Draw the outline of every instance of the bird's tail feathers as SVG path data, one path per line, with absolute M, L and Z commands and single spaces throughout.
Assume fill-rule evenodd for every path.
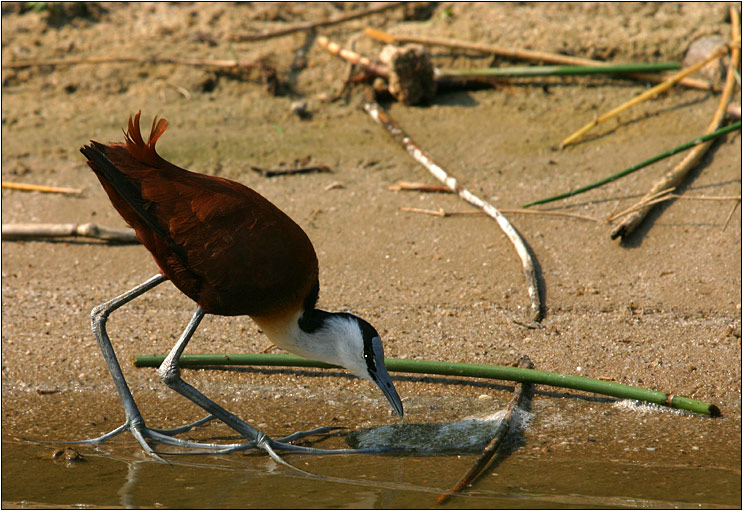
M 138 111 L 133 118 L 130 116 L 128 124 L 128 130 L 124 132 L 127 150 L 133 158 L 140 161 L 156 167 L 164 160 L 157 153 L 155 147 L 157 141 L 167 128 L 168 124 L 167 120 L 163 118 L 154 117 L 148 141 L 147 143 L 144 142 L 140 128 L 140 121 L 141 111 Z
M 90 145 L 83 146 L 80 151 L 88 160 L 88 164 L 95 173 L 104 181 L 114 188 L 116 192 L 138 215 L 152 230 L 165 239 L 169 238 L 163 229 L 147 211 L 146 202 L 137 186 L 122 172 L 118 169 L 105 153 L 105 146 L 92 140 Z

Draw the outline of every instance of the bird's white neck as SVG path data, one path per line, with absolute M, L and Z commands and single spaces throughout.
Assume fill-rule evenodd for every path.
M 403 405 L 386 370 L 381 339 L 373 326 L 359 317 L 346 313 L 329 313 L 314 308 L 314 300 L 310 300 L 310 305 L 270 317 L 253 317 L 257 324 L 276 345 L 300 356 L 344 367 L 356 376 L 370 381 L 379 387 L 397 414 L 403 417 Z
M 276 346 L 303 357 L 344 367 L 357 376 L 366 379 L 370 379 L 362 354 L 364 349 L 363 337 L 357 323 L 347 315 L 329 313 L 316 310 L 310 312 L 313 316 L 313 324 L 309 328 L 306 323 L 307 318 L 303 309 L 269 317 L 252 317 L 267 336 Z

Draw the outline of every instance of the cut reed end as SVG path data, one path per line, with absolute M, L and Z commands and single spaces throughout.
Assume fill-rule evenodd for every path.
M 395 40 L 396 40 L 394 35 L 375 29 L 371 27 L 365 27 L 364 34 L 369 37 L 378 41 L 383 42 L 387 44 L 394 44 Z

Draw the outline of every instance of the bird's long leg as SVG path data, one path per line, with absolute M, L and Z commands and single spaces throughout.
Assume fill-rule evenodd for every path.
M 145 440 L 141 432 L 144 427 L 144 422 L 122 372 L 105 327 L 107 319 L 112 312 L 163 282 L 165 278 L 162 274 L 157 274 L 141 284 L 109 301 L 95 307 L 91 313 L 91 327 L 110 372 L 116 389 L 124 409 L 126 420 L 124 424 L 110 432 L 95 438 L 65 443 L 100 443 L 126 430 L 130 430 L 146 452 L 155 457 L 159 458 Z
M 124 424 L 109 432 L 98 437 L 89 439 L 54 443 L 75 444 L 94 444 L 101 443 L 125 431 L 129 430 L 142 446 L 145 451 L 154 457 L 163 461 L 146 442 L 146 437 L 160 442 L 183 447 L 193 447 L 211 449 L 223 447 L 219 444 L 203 444 L 171 438 L 172 435 L 184 432 L 194 427 L 213 419 L 212 415 L 192 424 L 171 430 L 152 430 L 146 427 L 144 421 L 127 384 L 106 330 L 106 321 L 111 313 L 166 280 L 163 275 L 157 274 L 143 283 L 109 301 L 95 307 L 91 313 L 91 326 L 110 372 L 124 409 L 126 419 Z
M 273 451 L 267 436 L 212 401 L 192 386 L 181 379 L 178 361 L 193 334 L 203 318 L 205 312 L 199 306 L 195 313 L 178 341 L 158 369 L 158 374 L 166 385 L 204 409 L 216 417 L 251 441 L 246 447 L 253 446 L 263 449 L 277 462 L 294 469 L 299 470 L 285 462 Z
M 213 453 L 224 453 L 255 448 L 259 448 L 267 452 L 276 462 L 296 470 L 303 471 L 283 461 L 276 453 L 274 449 L 285 450 L 295 452 L 319 454 L 340 453 L 379 452 L 378 450 L 356 449 L 340 449 L 328 450 L 305 447 L 272 440 L 263 433 L 212 401 L 195 388 L 183 380 L 180 376 L 179 359 L 196 329 L 205 315 L 204 311 L 199 306 L 181 336 L 164 360 L 158 369 L 158 374 L 166 385 L 193 402 L 249 440 L 247 444 L 224 446 Z M 295 439 L 304 435 L 300 434 L 287 437 L 287 439 Z M 312 432 L 325 431 L 322 427 Z
M 180 376 L 179 359 L 205 314 L 202 308 L 198 307 L 186 328 L 177 342 L 166 357 L 158 369 L 158 374 L 164 383 L 177 392 L 190 400 L 226 424 L 249 440 L 254 447 L 258 442 L 264 436 L 262 433 L 212 401 L 192 386 L 184 381 Z
M 153 288 L 165 280 L 163 275 L 157 274 L 145 282 L 105 303 L 96 306 L 91 313 L 91 327 L 107 364 L 126 414 L 127 421 L 131 426 L 143 423 L 141 415 L 135 402 L 122 372 L 105 327 L 107 319 L 112 312 Z

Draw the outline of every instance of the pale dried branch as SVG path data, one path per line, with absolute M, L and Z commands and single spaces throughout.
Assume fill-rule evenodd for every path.
M 514 246 L 520 259 L 527 282 L 527 290 L 531 303 L 532 320 L 537 321 L 541 320 L 543 310 L 536 271 L 532 255 L 520 235 L 504 215 L 492 205 L 476 196 L 459 184 L 457 180 L 441 167 L 419 146 L 412 140 L 378 103 L 369 97 L 364 105 L 364 109 L 371 117 L 385 128 L 389 135 L 403 147 L 410 155 L 450 189 L 458 194 L 460 198 L 484 211 L 495 220 Z
M 139 243 L 133 229 L 115 229 L 91 223 L 79 224 L 36 224 L 23 223 L 19 224 L 2 224 L 2 240 L 32 240 L 74 237 L 83 237 L 123 243 Z

